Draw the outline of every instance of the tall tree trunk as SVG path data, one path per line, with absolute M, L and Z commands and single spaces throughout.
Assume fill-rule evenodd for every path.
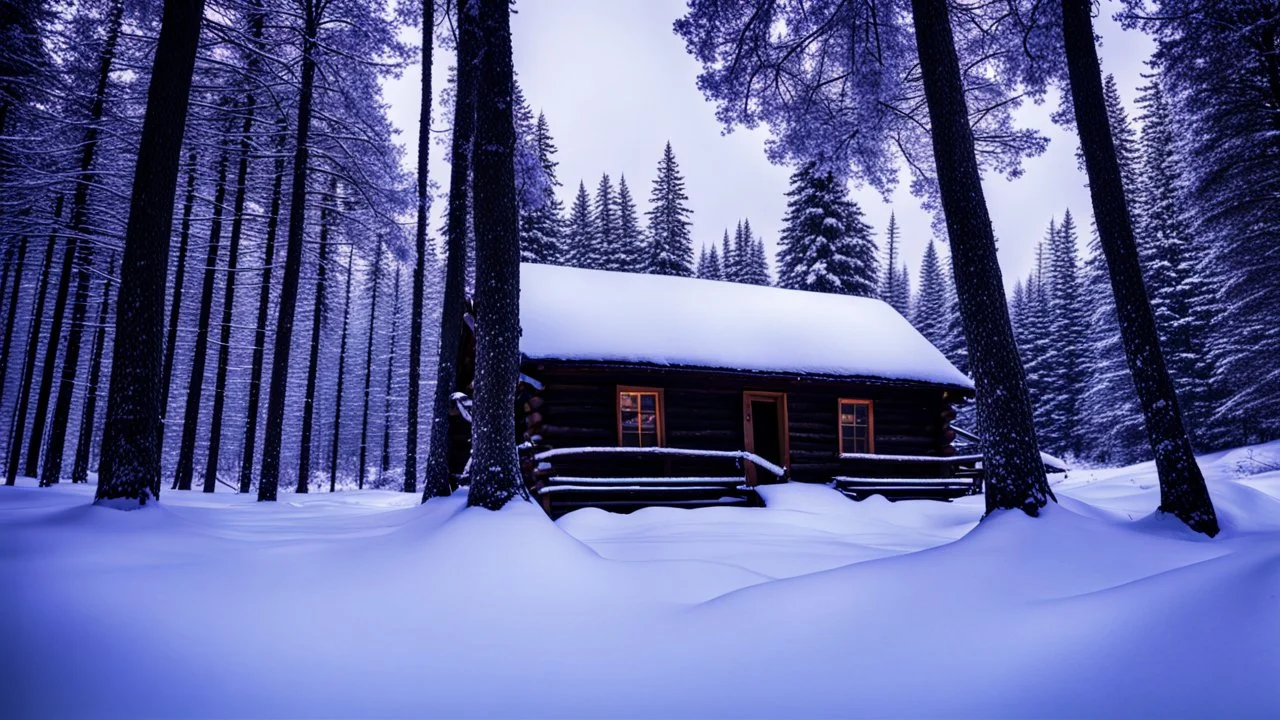
M 395 366 L 396 356 L 396 348 L 400 307 L 401 271 L 398 263 L 395 268 L 393 287 L 393 305 L 384 395 L 383 441 L 380 468 L 380 476 L 388 471 L 390 466 L 391 406 L 393 370 Z
M 107 329 L 106 324 L 108 315 L 115 264 L 113 256 L 109 263 L 98 314 L 90 360 L 90 370 L 89 381 L 82 410 L 78 441 L 73 465 L 72 483 L 86 483 L 93 439 L 96 426 L 96 410 Z
M 358 463 L 358 488 L 363 489 L 367 465 L 368 433 L 373 363 L 373 350 L 378 299 L 381 277 L 383 254 L 383 246 L 380 238 L 372 268 L 371 279 L 372 289 L 368 320 L 368 334 L 365 366 L 362 422 Z
M 44 450 L 45 460 L 41 469 L 40 485 L 46 487 L 60 482 L 71 404 L 76 385 L 90 283 L 90 258 L 87 245 L 82 240 L 78 245 L 77 279 L 66 349 L 48 437 Z
M 88 254 L 85 246 L 88 229 L 88 192 L 96 180 L 93 166 L 100 135 L 99 125 L 104 111 L 109 78 L 113 64 L 123 16 L 123 0 L 114 0 L 110 10 L 103 48 L 99 58 L 98 76 L 81 150 L 80 162 L 72 198 L 68 238 L 48 338 L 48 346 L 41 375 L 25 464 L 25 474 L 34 477 L 39 466 L 41 446 L 48 410 L 72 275 L 77 277 L 76 301 L 73 308 L 59 390 L 60 395 L 67 392 L 65 399 L 59 399 L 57 410 L 63 410 L 54 420 L 49 445 L 60 453 L 65 440 L 65 433 L 79 352 L 84 310 L 88 289 Z M 61 468 L 61 455 L 53 460 L 52 472 L 41 475 L 41 485 L 54 483 Z
M 285 171 L 285 157 L 284 152 L 287 142 L 286 126 L 281 121 L 277 135 L 273 181 L 263 255 L 263 269 L 259 295 L 253 348 L 239 480 L 239 492 L 250 493 L 254 467 L 261 392 L 272 277 L 276 253 L 276 240 L 278 231 Z
M 416 492 L 418 450 L 422 336 L 425 299 L 425 278 L 427 247 L 428 198 L 428 175 L 432 90 L 431 80 L 434 20 L 434 0 L 422 0 L 423 23 L 422 44 L 422 78 L 418 144 L 416 254 L 413 278 L 413 292 L 410 325 L 407 431 L 405 445 L 404 492 Z
M 983 438 L 986 510 L 1019 509 L 1034 517 L 1052 497 L 1038 449 L 1025 377 L 1012 332 L 992 227 L 981 182 L 946 0 L 912 0 L 917 46 L 930 120 L 939 186 L 952 252 L 954 277 L 976 390 L 978 419 Z
M 33 290 L 35 297 L 33 310 L 28 325 L 28 338 L 22 366 L 18 398 L 11 430 L 6 467 L 6 485 L 14 486 L 18 472 L 30 402 L 44 314 L 49 292 L 50 275 L 58 240 L 58 226 L 62 215 L 65 195 L 59 194 L 55 200 L 52 231 L 49 237 L 42 263 L 39 283 Z
M 306 2 L 304 10 L 304 30 L 298 110 L 288 232 L 274 343 L 273 361 L 258 494 L 259 501 L 275 501 L 277 497 L 282 439 L 293 327 L 295 319 L 306 213 L 309 142 L 316 63 L 317 35 L 320 22 L 318 3 Z
M 476 249 L 475 286 L 484 290 L 475 294 L 476 346 L 476 370 L 473 408 L 471 481 L 467 505 L 497 510 L 516 498 L 529 499 L 521 474 L 516 448 L 515 396 L 519 365 L 519 251 L 514 171 L 513 78 L 509 0 L 479 0 L 478 27 L 482 45 L 477 81 L 476 130 L 473 151 L 473 211 Z
M 12 287 L 9 293 L 9 301 L 5 316 L 3 333 L 0 337 L 0 409 L 3 405 L 6 383 L 18 306 L 20 301 L 22 282 L 25 267 L 28 238 L 22 237 L 16 244 L 16 256 L 12 268 Z
M 336 201 L 337 183 L 336 176 L 332 176 L 328 192 L 322 202 L 319 244 L 319 254 L 313 304 L 313 310 L 307 378 L 304 399 L 296 493 L 308 493 L 311 468 L 312 437 L 314 416 L 314 404 L 317 380 L 319 353 L 324 315 L 327 272 L 327 258 L 332 219 L 333 206 Z
M 241 111 L 243 117 L 237 154 L 237 167 L 232 205 L 232 222 L 229 240 L 226 280 L 224 286 L 223 309 L 221 320 L 213 404 L 211 415 L 203 488 L 203 492 L 214 492 L 220 458 L 223 420 L 225 409 L 227 378 L 229 369 L 231 334 L 241 237 L 243 233 L 244 214 L 250 158 L 252 151 L 252 135 L 257 107 L 256 94 L 252 89 L 246 92 Z M 258 79 L 259 55 L 264 49 L 261 42 L 265 21 L 265 16 L 259 0 L 250 5 L 249 27 L 252 46 L 248 54 L 246 73 L 250 86 Z
M 1149 441 L 1156 461 L 1161 493 L 1160 510 L 1175 515 L 1193 529 L 1212 537 L 1219 532 L 1217 516 L 1185 430 L 1178 401 L 1159 343 L 1154 315 L 1147 295 L 1111 131 L 1107 117 L 1103 87 L 1092 27 L 1090 0 L 1063 0 L 1063 34 L 1075 116 L 1084 157 L 1101 248 L 1107 263 L 1125 353 L 1143 411 Z
M 354 247 L 353 245 L 348 258 L 339 353 L 335 407 L 329 469 L 329 489 L 331 493 L 336 491 L 336 479 L 343 407 L 346 360 L 352 281 L 354 273 Z
M 448 440 L 451 404 L 456 382 L 456 365 L 462 326 L 463 299 L 465 284 L 469 206 L 471 154 L 475 127 L 477 37 L 473 17 L 475 0 L 460 0 L 457 51 L 457 79 L 450 163 L 451 167 L 446 237 L 446 266 L 438 341 L 438 364 L 433 399 L 427 462 L 425 470 L 423 501 L 449 495 L 452 488 L 449 466 Z
M 191 490 L 196 441 L 202 404 L 212 311 L 220 249 L 230 157 L 230 149 L 224 146 L 219 152 L 209 238 L 207 245 L 194 345 L 190 365 L 190 373 L 184 412 L 183 431 L 173 485 L 174 489 Z
M 203 0 L 166 0 L 152 71 L 131 200 L 116 312 L 117 339 L 127 334 L 129 342 L 114 342 L 112 369 L 96 499 L 100 501 L 125 500 L 145 504 L 149 498 L 159 498 L 161 463 L 160 425 L 162 421 L 159 384 L 164 338 L 164 305 L 171 223 L 192 77 L 204 6 Z
M 183 295 L 192 218 L 196 194 L 197 164 L 197 150 L 193 147 L 188 150 L 188 165 L 187 178 L 179 236 L 179 244 L 175 264 L 171 303 L 167 326 L 167 335 L 161 380 L 161 400 L 162 420 L 160 441 L 163 447 L 164 422 L 167 416 Z

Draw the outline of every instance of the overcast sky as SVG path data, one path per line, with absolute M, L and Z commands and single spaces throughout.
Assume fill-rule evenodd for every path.
M 772 254 L 782 222 L 790 168 L 769 164 L 762 151 L 767 130 L 723 132 L 712 107 L 695 87 L 699 66 L 672 31 L 672 22 L 685 12 L 685 0 L 522 0 L 512 21 L 515 62 L 522 87 L 535 112 L 545 112 L 557 145 L 562 199 L 568 208 L 581 178 L 593 194 L 602 173 L 625 175 L 643 214 L 664 143 L 670 140 L 686 180 L 692 214 L 694 245 L 717 242 L 724 231 L 747 217 Z M 1076 138 L 1049 122 L 1053 99 L 1043 106 L 1027 106 L 1020 111 L 1021 123 L 1038 128 L 1052 139 L 1047 153 L 1026 162 L 1024 176 L 1011 182 L 995 175 L 984 182 L 1008 288 L 1031 269 L 1035 246 L 1049 220 L 1070 207 L 1082 229 L 1081 245 L 1089 240 L 1089 198 L 1075 160 Z M 1114 73 L 1130 112 L 1153 43 L 1141 33 L 1122 30 L 1111 18 L 1117 3 L 1105 0 L 1098 24 L 1105 72 Z M 869 188 L 853 191 L 881 245 L 891 209 L 896 212 L 912 277 L 932 232 L 930 219 L 903 185 L 888 204 Z M 420 73 L 416 65 L 386 88 L 392 116 L 408 149 L 416 147 Z M 451 52 L 436 49 L 433 78 L 438 93 L 454 60 Z M 439 145 L 433 145 L 431 171 L 433 181 L 447 186 L 448 169 Z M 440 132 L 446 124 L 436 111 L 433 128 Z

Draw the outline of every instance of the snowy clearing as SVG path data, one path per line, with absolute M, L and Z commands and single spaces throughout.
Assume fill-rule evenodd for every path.
M 769 508 L 646 509 L 625 517 L 585 509 L 551 523 L 536 507 L 521 504 L 499 513 L 463 510 L 461 497 L 418 507 L 416 496 L 380 491 L 294 496 L 270 505 L 241 495 L 165 492 L 161 504 L 130 513 L 91 507 L 91 486 L 0 489 L 0 604 L 4 717 L 86 716 L 682 716 L 1276 717 L 1280 707 L 1280 442 L 1206 456 L 1203 462 L 1225 531 L 1207 541 L 1168 519 L 1151 517 L 1158 490 L 1152 466 L 1074 472 L 1055 487 L 1061 502 L 1038 521 L 1006 512 L 975 528 L 982 499 L 852 503 L 824 486 L 787 485 L 763 489 Z

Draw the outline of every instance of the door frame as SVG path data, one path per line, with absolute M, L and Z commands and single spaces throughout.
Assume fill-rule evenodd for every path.
M 743 408 L 744 450 L 755 453 L 754 428 L 751 407 L 752 401 L 772 401 L 778 407 L 778 422 L 779 444 L 782 457 L 781 467 L 789 470 L 790 460 L 788 407 L 786 392 L 748 390 L 743 392 Z M 754 463 L 744 462 L 747 484 L 752 487 L 757 484 L 757 469 Z

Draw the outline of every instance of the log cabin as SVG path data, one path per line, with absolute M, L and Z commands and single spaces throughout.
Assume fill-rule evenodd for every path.
M 521 268 L 521 371 L 515 411 L 525 473 L 533 493 L 554 516 L 586 505 L 626 511 L 650 505 L 692 507 L 759 502 L 753 488 L 762 483 L 784 481 L 831 483 L 856 500 L 874 492 L 890 497 L 953 497 L 980 489 L 980 455 L 957 453 L 955 407 L 972 399 L 974 384 L 895 310 L 880 300 L 697 279 L 525 264 Z M 474 369 L 474 320 L 466 312 L 451 429 L 452 469 L 464 483 L 470 431 L 466 411 Z

